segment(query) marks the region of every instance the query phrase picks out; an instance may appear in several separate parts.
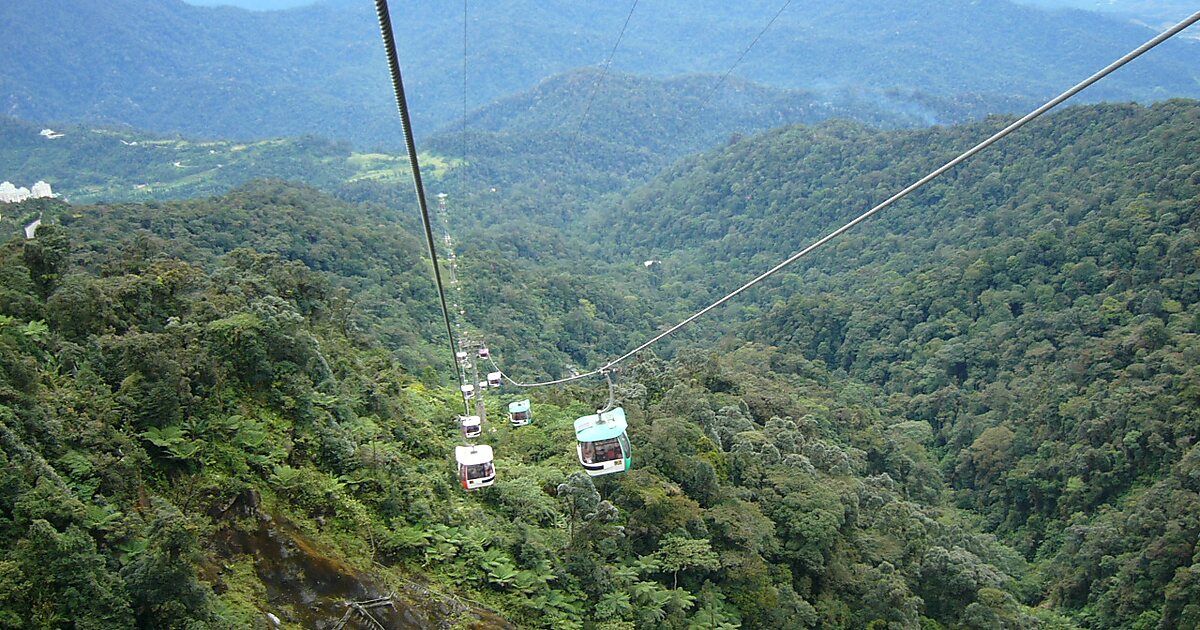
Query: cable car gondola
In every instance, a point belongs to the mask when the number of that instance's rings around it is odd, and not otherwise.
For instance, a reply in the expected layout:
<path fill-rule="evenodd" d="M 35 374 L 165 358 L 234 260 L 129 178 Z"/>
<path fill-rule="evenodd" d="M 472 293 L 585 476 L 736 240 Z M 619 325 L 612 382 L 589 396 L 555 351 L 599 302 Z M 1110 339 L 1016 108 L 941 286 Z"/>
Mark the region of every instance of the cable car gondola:
<path fill-rule="evenodd" d="M 508 407 L 510 420 L 513 427 L 518 427 L 527 425 L 532 422 L 532 417 L 529 399 L 511 402 Z"/>
<path fill-rule="evenodd" d="M 473 445 L 471 446 L 458 446 L 455 451 L 460 481 L 465 490 L 472 490 L 493 485 L 496 475 L 491 445 Z"/>
<path fill-rule="evenodd" d="M 464 437 L 469 439 L 481 436 L 481 420 L 480 416 L 474 415 L 469 416 L 459 416 L 459 420 Z"/>
<path fill-rule="evenodd" d="M 631 468 L 631 448 L 626 432 L 627 424 L 624 409 L 619 407 L 596 414 L 578 418 L 574 424 L 577 440 L 577 453 L 581 464 L 590 476 L 596 476 L 626 471 Z"/>
<path fill-rule="evenodd" d="M 487 373 L 487 382 L 490 387 L 500 387 L 502 384 L 502 373 L 498 371 L 494 372 Z"/>
<path fill-rule="evenodd" d="M 470 384 L 465 384 L 460 387 L 461 391 L 465 400 L 471 400 L 474 396 L 474 386 Z"/>
<path fill-rule="evenodd" d="M 466 360 L 468 355 L 465 351 L 456 351 L 455 356 L 457 361 L 462 362 Z"/>
<path fill-rule="evenodd" d="M 478 357 L 482 359 L 486 359 L 490 357 L 489 349 L 485 346 L 481 346 L 478 350 Z"/>

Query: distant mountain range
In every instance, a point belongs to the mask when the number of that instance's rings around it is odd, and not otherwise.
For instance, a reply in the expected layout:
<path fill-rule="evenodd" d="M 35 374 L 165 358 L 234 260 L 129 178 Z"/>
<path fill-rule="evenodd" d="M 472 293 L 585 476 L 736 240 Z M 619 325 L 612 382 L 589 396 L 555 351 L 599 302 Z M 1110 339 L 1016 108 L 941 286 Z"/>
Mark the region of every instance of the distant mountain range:
<path fill-rule="evenodd" d="M 1187 0 L 1017 0 L 1022 3 L 1043 8 L 1057 9 L 1062 8 L 1101 12 L 1123 17 L 1154 26 L 1163 26 L 1175 23 L 1197 10 L 1195 3 Z M 1200 38 L 1198 34 L 1191 34 L 1192 39 Z"/>
<path fill-rule="evenodd" d="M 582 118 L 588 86 L 599 77 L 594 69 L 554 76 L 531 90 L 505 98 L 471 114 L 466 147 L 472 189 L 532 187 L 540 198 L 570 195 L 578 199 L 644 182 L 680 156 L 714 147 L 732 138 L 791 123 L 816 123 L 833 117 L 852 118 L 888 128 L 967 119 L 974 105 L 899 93 L 822 95 L 798 90 L 779 90 L 731 78 L 717 91 L 717 76 L 695 76 L 666 80 L 611 73 L 585 122 Z M 89 202 L 184 198 L 220 194 L 253 179 L 280 178 L 301 182 L 356 199 L 387 199 L 398 193 L 409 199 L 408 163 L 401 153 L 356 153 L 348 143 L 307 136 L 246 141 L 202 140 L 135 129 L 74 125 L 55 128 L 48 138 L 40 125 L 0 115 L 0 178 L 27 180 L 47 179 L 74 202 Z M 461 129 L 448 128 L 421 145 L 431 151 L 421 155 L 426 177 L 435 184 L 452 172 L 457 186 L 464 147 Z M 511 197 L 487 195 L 485 204 L 511 205 Z"/>
<path fill-rule="evenodd" d="M 335 1 L 283 11 L 255 12 L 229 7 L 196 7 L 177 0 L 114 0 L 110 2 L 9 0 L 0 5 L 0 112 L 27 120 L 101 123 L 205 137 L 258 138 L 313 133 L 350 140 L 363 147 L 398 146 L 398 129 L 371 3 Z M 1098 14 L 1050 12 L 1002 1 L 929 3 L 912 0 L 888 2 L 813 0 L 791 4 L 733 73 L 770 87 L 804 90 L 818 94 L 899 92 L 980 103 L 982 111 L 1005 111 L 1014 102 L 1047 97 L 1148 38 L 1150 29 Z M 625 6 L 552 0 L 513 0 L 470 5 L 466 47 L 466 100 L 469 110 L 533 87 L 550 76 L 602 63 L 629 9 Z M 775 0 L 698 0 L 686 3 L 638 6 L 612 63 L 615 71 L 665 78 L 693 74 L 723 75 L 778 8 Z M 445 3 L 402 1 L 392 5 L 417 132 L 427 135 L 460 119 L 464 108 L 462 10 Z M 1149 100 L 1175 96 L 1199 96 L 1200 45 L 1173 41 L 1088 94 L 1089 99 Z M 576 85 L 583 95 L 592 93 L 594 81 Z"/>

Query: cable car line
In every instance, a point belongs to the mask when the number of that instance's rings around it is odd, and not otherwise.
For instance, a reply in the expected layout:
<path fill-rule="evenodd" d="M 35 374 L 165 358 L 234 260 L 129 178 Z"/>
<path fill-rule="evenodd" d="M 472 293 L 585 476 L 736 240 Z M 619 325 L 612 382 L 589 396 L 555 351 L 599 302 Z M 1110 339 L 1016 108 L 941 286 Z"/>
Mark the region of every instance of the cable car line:
<path fill-rule="evenodd" d="M 432 231 L 432 227 L 417 155 L 398 57 L 394 33 L 387 0 L 376 0 L 377 15 L 383 40 L 406 146 L 409 156 L 415 190 L 424 228 L 428 250 L 430 255 L 448 340 L 453 365 L 458 365 L 455 355 L 457 347 L 448 308 Z M 464 400 L 464 410 L 469 413 L 469 408 Z"/>
<path fill-rule="evenodd" d="M 709 103 L 713 96 L 724 83 L 736 67 L 750 51 L 790 4 L 792 0 L 786 0 L 773 17 L 769 20 L 767 24 L 751 42 L 747 48 L 742 52 L 726 72 L 720 78 L 709 92 L 699 109 L 701 109 Z"/>
<path fill-rule="evenodd" d="M 1118 59 L 1092 75 L 994 134 L 840 227 L 747 282 L 738 288 L 621 356 L 592 371 L 549 381 L 530 383 L 519 383 L 504 377 L 518 387 L 531 388 L 562 384 L 605 373 L 625 361 L 782 270 L 881 211 L 958 165 L 1001 140 L 1098 81 L 1199 21 L 1200 12 L 1196 12 Z M 492 358 L 495 369 L 502 371 Z"/>
<path fill-rule="evenodd" d="M 466 200 L 467 188 L 467 165 L 468 143 L 467 132 L 468 100 L 467 96 L 468 90 L 468 0 L 463 0 L 463 54 L 462 71 L 463 75 L 462 84 L 462 102 L 461 155 L 462 164 L 459 179 L 461 199 Z"/>
<path fill-rule="evenodd" d="M 634 0 L 628 14 L 616 40 L 602 68 L 601 75 L 593 85 L 592 91 L 587 102 L 574 136 L 573 145 L 577 144 L 584 125 L 600 86 L 607 74 L 613 58 L 622 40 L 634 11 L 638 4 L 639 0 Z"/>

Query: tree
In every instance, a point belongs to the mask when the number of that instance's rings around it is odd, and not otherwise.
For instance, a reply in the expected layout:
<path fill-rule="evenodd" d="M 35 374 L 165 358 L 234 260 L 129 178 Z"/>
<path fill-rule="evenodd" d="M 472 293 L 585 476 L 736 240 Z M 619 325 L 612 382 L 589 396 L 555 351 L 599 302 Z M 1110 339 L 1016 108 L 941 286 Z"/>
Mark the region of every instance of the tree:
<path fill-rule="evenodd" d="M 672 589 L 678 588 L 678 575 L 680 571 L 698 570 L 711 571 L 717 570 L 720 566 L 718 555 L 712 549 L 709 539 L 695 539 L 677 534 L 669 534 L 661 539 L 658 550 L 654 556 L 661 570 L 672 573 L 673 581 Z"/>
<path fill-rule="evenodd" d="M 195 532 L 188 526 L 185 517 L 171 508 L 163 506 L 158 509 L 151 523 L 146 547 L 120 572 L 130 592 L 138 626 L 142 628 L 188 628 L 194 622 L 209 622 L 215 620 L 212 608 L 212 593 L 209 587 L 200 581 L 196 573 L 196 566 L 200 559 L 200 550 Z"/>
<path fill-rule="evenodd" d="M 108 569 L 105 559 L 97 552 L 95 541 L 82 530 L 73 525 L 60 532 L 47 521 L 38 519 L 32 522 L 24 537 L 16 542 L 8 568 L 12 570 L 0 585 L 6 592 L 0 592 L 0 600 L 17 606 L 0 619 L 11 620 L 14 614 L 22 619 L 23 627 L 52 628 L 70 624 L 81 630 L 97 630 L 135 627 L 125 584 Z"/>

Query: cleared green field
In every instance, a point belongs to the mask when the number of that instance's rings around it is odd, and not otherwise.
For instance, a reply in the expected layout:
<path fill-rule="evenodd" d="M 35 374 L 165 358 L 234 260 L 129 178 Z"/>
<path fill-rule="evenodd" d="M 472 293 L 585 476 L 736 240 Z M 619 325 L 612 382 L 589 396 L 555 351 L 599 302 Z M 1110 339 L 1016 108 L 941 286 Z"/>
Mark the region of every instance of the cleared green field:
<path fill-rule="evenodd" d="M 0 178 L 27 186 L 40 179 L 51 183 L 55 191 L 74 203 L 111 202 L 185 198 L 220 194 L 256 179 L 286 179 L 334 192 L 361 184 L 403 182 L 411 176 L 407 156 L 372 152 L 354 152 L 350 145 L 314 137 L 284 138 L 247 142 L 200 140 L 161 137 L 133 131 L 78 127 L 61 129 L 62 137 L 51 140 L 39 135 L 40 126 L 0 117 L 0 163 L 7 165 Z M 424 153 L 421 158 L 424 176 L 437 182 L 462 162 Z"/>

